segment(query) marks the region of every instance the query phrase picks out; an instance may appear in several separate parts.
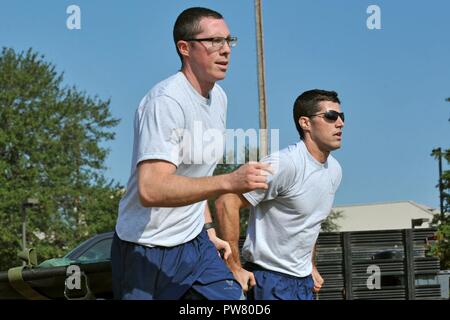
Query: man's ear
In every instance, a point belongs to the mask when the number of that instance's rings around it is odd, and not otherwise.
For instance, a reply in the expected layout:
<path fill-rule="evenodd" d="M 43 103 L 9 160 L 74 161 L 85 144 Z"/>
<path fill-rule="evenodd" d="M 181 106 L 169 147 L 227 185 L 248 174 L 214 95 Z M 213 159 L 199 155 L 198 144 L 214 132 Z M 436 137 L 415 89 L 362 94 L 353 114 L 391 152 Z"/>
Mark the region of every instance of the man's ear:
<path fill-rule="evenodd" d="M 189 56 L 189 47 L 188 42 L 183 40 L 179 40 L 177 43 L 177 47 L 179 51 L 182 56 Z"/>
<path fill-rule="evenodd" d="M 298 119 L 298 122 L 300 126 L 303 130 L 304 131 L 309 131 L 311 125 L 310 118 L 306 117 L 303 116 Z"/>

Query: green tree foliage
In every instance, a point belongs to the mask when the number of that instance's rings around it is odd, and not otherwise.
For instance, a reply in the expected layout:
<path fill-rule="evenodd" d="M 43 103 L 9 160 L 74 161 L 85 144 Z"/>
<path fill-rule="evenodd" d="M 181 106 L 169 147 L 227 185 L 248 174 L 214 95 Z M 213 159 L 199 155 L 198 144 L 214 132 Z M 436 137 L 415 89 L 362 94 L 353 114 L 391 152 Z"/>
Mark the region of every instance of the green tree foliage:
<path fill-rule="evenodd" d="M 336 221 L 342 217 L 342 211 L 331 210 L 330 214 L 324 222 L 322 223 L 321 228 L 322 232 L 338 232 L 340 227 Z"/>
<path fill-rule="evenodd" d="M 450 218 L 448 213 L 450 212 L 450 169 L 442 172 L 443 208 L 444 215 L 436 214 L 433 220 L 434 224 L 437 225 L 438 232 L 437 233 L 437 241 L 431 248 L 431 253 L 439 257 L 441 264 L 441 269 L 446 270 L 450 269 Z M 450 164 L 450 148 L 440 153 L 434 149 L 432 155 L 437 159 L 441 156 Z M 450 102 L 450 97 L 445 100 Z"/>
<path fill-rule="evenodd" d="M 120 122 L 111 116 L 109 108 L 110 101 L 103 101 L 96 97 L 92 98 L 72 87 L 63 87 L 63 75 L 56 72 L 55 67 L 31 49 L 26 52 L 16 53 L 13 49 L 3 48 L 0 57 L 0 270 L 19 264 L 16 254 L 21 248 L 21 221 L 20 208 L 25 199 L 32 197 L 39 199 L 39 205 L 28 209 L 28 227 L 27 237 L 28 247 L 36 247 L 39 260 L 62 255 L 80 241 L 95 233 L 111 230 L 115 223 L 118 203 L 122 188 L 113 181 L 107 181 L 103 176 L 104 162 L 109 150 L 101 146 L 103 142 L 114 139 L 114 133 L 110 131 Z"/>

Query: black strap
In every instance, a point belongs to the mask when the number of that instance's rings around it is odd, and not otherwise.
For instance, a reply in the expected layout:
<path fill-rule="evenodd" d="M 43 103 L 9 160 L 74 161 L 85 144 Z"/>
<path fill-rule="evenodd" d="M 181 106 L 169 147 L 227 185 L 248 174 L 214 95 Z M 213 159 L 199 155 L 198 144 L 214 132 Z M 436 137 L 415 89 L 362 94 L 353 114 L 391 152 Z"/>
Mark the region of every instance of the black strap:
<path fill-rule="evenodd" d="M 215 224 L 212 222 L 208 223 L 205 223 L 204 226 L 204 230 L 209 230 L 207 229 L 215 228 Z"/>

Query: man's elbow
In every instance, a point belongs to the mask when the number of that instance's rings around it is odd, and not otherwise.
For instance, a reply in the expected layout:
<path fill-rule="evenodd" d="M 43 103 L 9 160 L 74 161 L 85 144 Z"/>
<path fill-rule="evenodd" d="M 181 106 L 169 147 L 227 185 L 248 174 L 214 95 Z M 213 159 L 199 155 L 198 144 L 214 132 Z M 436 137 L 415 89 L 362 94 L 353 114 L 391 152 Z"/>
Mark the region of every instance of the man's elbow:
<path fill-rule="evenodd" d="M 221 196 L 215 201 L 216 212 L 216 216 L 217 216 L 224 217 L 222 216 L 233 214 L 235 210 L 236 211 L 239 212 L 239 205 L 236 201 L 236 195 L 232 194 L 225 194 Z"/>
<path fill-rule="evenodd" d="M 146 207 L 155 207 L 160 200 L 157 196 L 156 192 L 152 190 L 146 190 L 143 188 L 139 187 L 138 190 L 139 199 L 141 206 Z"/>
<path fill-rule="evenodd" d="M 222 217 L 224 213 L 224 207 L 225 205 L 224 196 L 220 196 L 215 202 L 216 214 L 216 216 L 218 216 Z"/>

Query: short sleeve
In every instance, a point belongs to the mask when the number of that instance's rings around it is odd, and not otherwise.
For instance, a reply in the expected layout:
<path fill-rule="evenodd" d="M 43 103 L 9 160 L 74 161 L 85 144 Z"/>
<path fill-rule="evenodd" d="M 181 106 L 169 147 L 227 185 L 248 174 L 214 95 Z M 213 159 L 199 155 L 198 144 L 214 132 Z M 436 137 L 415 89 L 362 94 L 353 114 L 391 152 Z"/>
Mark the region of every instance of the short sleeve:
<path fill-rule="evenodd" d="M 283 153 L 277 152 L 261 160 L 261 162 L 270 163 L 273 171 L 273 175 L 268 176 L 268 190 L 259 189 L 243 194 L 244 197 L 249 201 L 251 205 L 256 206 L 261 202 L 274 199 L 286 192 L 294 183 L 296 174 L 296 168 L 291 158 L 287 155 Z"/>
<path fill-rule="evenodd" d="M 138 140 L 137 151 L 137 161 L 136 165 L 141 161 L 153 159 L 158 159 L 168 161 L 177 166 L 181 163 L 181 155 L 183 131 L 185 127 L 185 120 L 183 112 L 181 108 L 177 102 L 168 96 L 158 96 L 156 97 L 148 98 L 141 106 L 138 111 L 136 120 Z"/>
<path fill-rule="evenodd" d="M 335 160 L 335 165 L 333 173 L 333 189 L 334 193 L 336 193 L 341 183 L 342 179 L 342 169 L 339 163 Z"/>

